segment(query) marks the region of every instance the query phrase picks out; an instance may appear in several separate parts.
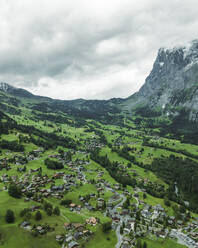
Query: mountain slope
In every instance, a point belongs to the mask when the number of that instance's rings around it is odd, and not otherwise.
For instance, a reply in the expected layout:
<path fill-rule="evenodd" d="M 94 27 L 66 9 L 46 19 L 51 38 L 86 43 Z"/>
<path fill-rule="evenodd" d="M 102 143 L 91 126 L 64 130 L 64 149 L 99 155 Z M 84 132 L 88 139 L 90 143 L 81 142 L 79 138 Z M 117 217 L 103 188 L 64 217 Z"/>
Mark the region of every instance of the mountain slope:
<path fill-rule="evenodd" d="M 19 88 L 14 87 L 4 82 L 0 82 L 0 90 L 5 93 L 7 93 L 14 96 L 23 97 L 34 98 L 35 96 L 31 93 L 26 90 Z"/>
<path fill-rule="evenodd" d="M 138 106 L 146 105 L 152 108 L 160 107 L 165 110 L 168 115 L 170 114 L 171 110 L 178 108 L 184 108 L 189 111 L 189 115 L 188 119 L 191 121 L 198 121 L 198 40 L 194 40 L 188 47 L 178 47 L 170 49 L 160 48 L 157 57 L 154 63 L 153 68 L 150 74 L 146 79 L 145 83 L 138 92 L 127 99 L 124 105 L 129 109 L 133 109 Z"/>
<path fill-rule="evenodd" d="M 21 113 L 21 108 L 25 107 L 31 110 L 33 116 L 38 117 L 42 115 L 42 118 L 52 118 L 48 116 L 52 114 L 67 115 L 71 116 L 75 119 L 92 119 L 103 120 L 103 122 L 112 122 L 119 121 L 121 117 L 119 105 L 123 100 L 118 98 L 107 100 L 86 100 L 82 99 L 70 100 L 59 100 L 46 97 L 40 96 L 35 95 L 23 89 L 16 88 L 4 82 L 0 84 L 0 104 L 1 110 L 7 113 L 16 115 Z"/>

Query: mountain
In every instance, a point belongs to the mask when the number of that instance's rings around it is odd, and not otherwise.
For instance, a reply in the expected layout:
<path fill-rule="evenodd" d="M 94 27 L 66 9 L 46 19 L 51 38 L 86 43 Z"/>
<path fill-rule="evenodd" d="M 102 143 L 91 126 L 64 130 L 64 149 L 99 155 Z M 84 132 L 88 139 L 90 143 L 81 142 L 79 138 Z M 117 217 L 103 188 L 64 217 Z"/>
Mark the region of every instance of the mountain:
<path fill-rule="evenodd" d="M 81 110 L 89 112 L 100 110 L 104 107 L 104 113 L 107 112 L 114 113 L 110 108 L 133 110 L 137 108 L 146 106 L 152 109 L 161 108 L 166 115 L 177 115 L 179 110 L 184 109 L 188 112 L 188 121 L 198 121 L 198 40 L 194 40 L 187 45 L 171 48 L 160 48 L 152 69 L 150 75 L 146 78 L 145 82 L 139 91 L 126 99 L 116 99 L 116 98 L 105 101 L 106 100 L 88 100 L 80 99 L 68 101 L 64 100 L 57 100 L 46 97 L 36 96 L 26 90 L 14 87 L 6 83 L 0 83 L 0 91 L 18 98 L 23 98 L 36 99 L 38 104 L 45 102 L 49 105 L 49 108 L 56 106 L 58 108 L 72 109 Z"/>
<path fill-rule="evenodd" d="M 0 90 L 11 95 L 19 97 L 25 97 L 34 98 L 35 96 L 31 93 L 26 90 L 19 88 L 14 87 L 4 82 L 1 82 L 0 85 Z"/>
<path fill-rule="evenodd" d="M 169 49 L 163 48 L 159 49 L 157 57 L 155 61 L 151 72 L 147 78 L 144 84 L 139 91 L 127 99 L 125 103 L 125 107 L 129 109 L 133 109 L 142 106 L 148 106 L 152 109 L 158 107 L 164 110 L 167 115 L 173 114 L 177 114 L 178 110 L 185 109 L 188 113 L 188 117 L 189 121 L 198 121 L 198 40 L 194 40 L 189 44 L 185 46 L 181 47 L 176 47 Z"/>
<path fill-rule="evenodd" d="M 119 122 L 120 118 L 116 116 L 120 114 L 121 110 L 118 105 L 123 101 L 123 99 L 115 98 L 108 100 L 86 100 L 82 99 L 70 100 L 59 100 L 41 96 L 35 95 L 23 89 L 14 87 L 4 82 L 0 83 L 0 104 L 1 110 L 6 113 L 13 114 L 20 114 L 20 107 L 24 106 L 31 110 L 33 115 L 38 115 L 42 112 L 42 118 L 47 118 L 52 114 L 65 114 L 71 116 L 76 119 L 99 119 L 105 122 Z"/>
<path fill-rule="evenodd" d="M 188 137 L 187 142 L 198 143 L 195 133 L 197 129 L 198 115 L 198 40 L 195 40 L 185 46 L 170 48 L 160 48 L 152 69 L 144 84 L 138 92 L 126 99 L 115 98 L 108 100 L 86 100 L 82 99 L 72 100 L 62 100 L 52 99 L 47 97 L 37 96 L 23 89 L 16 88 L 6 83 L 0 83 L 0 106 L 3 111 L 13 114 L 20 114 L 20 107 L 24 106 L 31 110 L 32 114 L 35 118 L 50 119 L 54 118 L 54 114 L 59 114 L 59 120 L 63 121 L 65 115 L 71 117 L 80 122 L 89 119 L 99 120 L 106 124 L 113 123 L 123 123 L 124 117 L 139 116 L 138 123 L 142 122 L 146 127 L 159 128 L 162 135 L 174 134 L 175 139 L 187 135 Z"/>

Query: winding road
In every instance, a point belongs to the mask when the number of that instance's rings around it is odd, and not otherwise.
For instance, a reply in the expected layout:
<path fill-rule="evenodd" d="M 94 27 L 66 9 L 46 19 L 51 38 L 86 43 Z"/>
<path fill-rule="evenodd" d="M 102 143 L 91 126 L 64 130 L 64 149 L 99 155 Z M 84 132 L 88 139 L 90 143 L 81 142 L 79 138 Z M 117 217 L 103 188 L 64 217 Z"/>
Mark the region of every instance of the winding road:
<path fill-rule="evenodd" d="M 116 246 L 116 248 L 120 248 L 122 241 L 123 234 L 122 236 L 120 233 L 120 228 L 122 224 L 122 222 L 126 219 L 122 216 L 121 215 L 121 219 L 116 229 L 116 233 L 117 239 L 118 240 Z M 126 201 L 126 197 L 124 195 L 120 194 L 119 194 L 122 199 L 122 201 L 116 205 L 115 206 L 113 209 L 113 211 L 116 211 L 117 208 L 122 207 L 124 202 Z"/>
<path fill-rule="evenodd" d="M 120 215 L 120 221 L 117 226 L 116 229 L 117 243 L 115 247 L 116 248 L 120 248 L 120 247 L 122 243 L 123 234 L 122 236 L 120 233 L 120 229 L 123 222 L 126 221 L 129 216 L 124 216 Z M 125 201 L 126 201 L 126 197 L 122 194 L 118 193 L 121 200 L 120 202 L 116 204 L 113 208 L 109 210 L 109 213 L 112 214 L 116 212 L 117 208 L 122 207 Z M 111 191 L 112 191 L 112 189 L 108 187 L 106 187 L 106 190 Z M 108 202 L 112 203 L 115 201 L 110 201 Z M 116 201 L 118 201 L 117 199 Z"/>

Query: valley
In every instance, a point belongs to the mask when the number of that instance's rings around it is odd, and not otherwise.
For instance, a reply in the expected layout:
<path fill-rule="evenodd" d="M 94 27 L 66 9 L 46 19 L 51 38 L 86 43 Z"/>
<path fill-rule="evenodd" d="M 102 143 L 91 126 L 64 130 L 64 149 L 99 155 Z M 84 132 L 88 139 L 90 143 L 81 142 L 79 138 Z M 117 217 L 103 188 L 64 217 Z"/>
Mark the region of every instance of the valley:
<path fill-rule="evenodd" d="M 145 247 L 197 247 L 194 243 L 197 237 L 198 222 L 197 203 L 186 196 L 186 192 L 179 189 L 176 195 L 174 188 L 175 182 L 156 173 L 151 167 L 155 160 L 164 160 L 172 158 L 171 164 L 178 159 L 193 161 L 197 167 L 198 160 L 197 156 L 198 146 L 184 143 L 178 140 L 159 136 L 151 129 L 137 125 L 133 119 L 120 117 L 123 123 L 117 124 L 107 124 L 102 120 L 86 119 L 80 120 L 73 117 L 64 117 L 65 124 L 55 118 L 60 114 L 54 114 L 54 120 L 39 119 L 42 112 L 37 111 L 34 115 L 28 105 L 22 97 L 23 105 L 17 107 L 21 114 L 2 113 L 1 123 L 2 129 L 0 144 L 1 148 L 0 164 L 1 224 L 0 223 L 1 247 L 50 247 L 115 247 L 140 247 L 141 243 Z M 14 220 L 9 223 L 5 218 L 8 208 L 14 212 Z M 177 245 L 178 232 L 189 236 L 181 242 Z"/>
<path fill-rule="evenodd" d="M 141 89 L 136 93 L 126 99 L 115 98 L 108 100 L 86 100 L 80 99 L 69 101 L 52 99 L 47 97 L 37 96 L 23 89 L 16 88 L 4 82 L 0 83 L 0 243 L 0 247 L 11 248 L 23 247 L 30 248 L 46 248 L 50 247 L 73 248 L 79 247 L 86 248 L 129 248 L 133 247 L 142 248 L 151 248 L 160 247 L 167 248 L 198 247 L 198 143 L 197 120 L 197 71 L 198 41 L 194 41 L 188 51 L 184 54 L 185 48 L 165 49 L 160 49 L 152 70 Z"/>

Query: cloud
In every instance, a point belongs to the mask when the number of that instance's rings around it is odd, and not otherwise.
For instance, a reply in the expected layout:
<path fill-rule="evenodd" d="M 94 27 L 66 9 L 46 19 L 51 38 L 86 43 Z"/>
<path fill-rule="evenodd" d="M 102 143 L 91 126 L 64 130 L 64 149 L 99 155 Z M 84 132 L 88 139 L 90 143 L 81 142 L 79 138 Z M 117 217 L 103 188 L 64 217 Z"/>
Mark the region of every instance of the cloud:
<path fill-rule="evenodd" d="M 22 0 L 18 1 L 10 0 L 1 0 L 0 7 L 0 80 L 28 89 L 37 94 L 63 99 L 84 98 L 91 99 L 95 98 L 104 99 L 115 97 L 126 97 L 138 90 L 151 70 L 158 49 L 163 46 L 172 46 L 198 38 L 198 24 L 197 9 L 198 5 L 196 0 L 169 0 L 165 1 L 159 0 L 140 0 L 136 1 L 126 0 L 55 0 L 45 0 L 41 2 L 37 0 Z"/>

